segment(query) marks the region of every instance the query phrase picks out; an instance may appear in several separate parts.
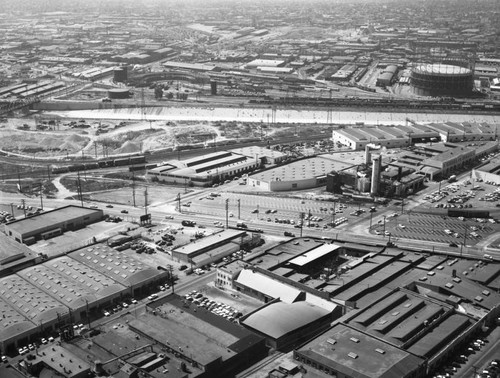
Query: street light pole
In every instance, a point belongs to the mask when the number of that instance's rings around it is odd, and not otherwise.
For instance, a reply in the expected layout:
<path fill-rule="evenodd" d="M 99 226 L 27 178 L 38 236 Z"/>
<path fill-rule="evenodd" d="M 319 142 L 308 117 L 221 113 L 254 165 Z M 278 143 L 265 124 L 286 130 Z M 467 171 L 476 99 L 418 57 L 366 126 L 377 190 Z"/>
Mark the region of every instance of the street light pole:
<path fill-rule="evenodd" d="M 240 199 L 237 199 L 238 211 L 238 220 L 240 220 L 240 201 L 241 203 Z"/>
<path fill-rule="evenodd" d="M 228 227 L 228 217 L 229 203 L 229 199 L 228 197 L 225 201 L 226 218 L 226 230 Z"/>
<path fill-rule="evenodd" d="M 384 236 L 385 238 L 386 224 L 386 217 L 384 214 L 383 219 L 383 230 Z"/>

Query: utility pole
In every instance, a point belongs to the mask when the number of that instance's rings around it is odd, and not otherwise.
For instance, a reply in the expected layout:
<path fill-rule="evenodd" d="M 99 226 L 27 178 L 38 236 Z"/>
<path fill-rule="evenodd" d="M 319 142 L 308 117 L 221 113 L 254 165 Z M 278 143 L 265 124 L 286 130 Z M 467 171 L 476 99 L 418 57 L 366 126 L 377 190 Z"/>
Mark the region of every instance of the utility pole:
<path fill-rule="evenodd" d="M 304 214 L 302 211 L 300 214 L 300 237 L 304 236 L 303 235 L 303 224 Z"/>
<path fill-rule="evenodd" d="M 77 176 L 77 193 L 79 197 L 81 203 L 81 207 L 83 207 L 83 200 L 81 184 L 80 178 L 80 174 L 78 171 Z"/>
<path fill-rule="evenodd" d="M 43 196 L 42 187 L 42 183 L 41 180 L 39 184 L 40 186 L 39 194 L 40 196 L 40 206 L 42 210 L 43 208 Z"/>
<path fill-rule="evenodd" d="M 175 293 L 175 289 L 174 287 L 175 281 L 173 275 L 173 267 L 170 263 L 168 266 L 167 264 L 167 268 L 169 272 L 170 283 L 172 287 L 172 293 Z"/>
<path fill-rule="evenodd" d="M 148 201 L 148 195 L 147 186 L 144 193 L 145 198 L 145 202 L 144 206 L 145 210 L 145 215 L 149 214 L 148 213 L 147 211 Z"/>
<path fill-rule="evenodd" d="M 385 237 L 386 221 L 386 217 L 384 214 L 383 219 L 383 229 L 384 237 Z"/>
<path fill-rule="evenodd" d="M 240 220 L 240 199 L 237 199 L 238 211 L 238 220 Z"/>
<path fill-rule="evenodd" d="M 308 228 L 310 228 L 311 218 L 311 211 L 309 208 L 308 217 Z"/>
<path fill-rule="evenodd" d="M 50 165 L 47 165 L 47 169 L 48 179 L 49 183 L 51 181 L 50 172 Z"/>
<path fill-rule="evenodd" d="M 97 158 L 97 141 L 94 141 L 95 155 L 96 160 Z"/>
<path fill-rule="evenodd" d="M 178 209 L 179 213 L 182 213 L 181 204 L 181 196 L 179 192 L 176 199 L 178 203 L 177 207 L 178 205 Z"/>
<path fill-rule="evenodd" d="M 132 173 L 132 188 L 133 202 L 133 206 L 136 207 L 136 203 L 135 194 L 136 194 L 135 189 L 135 174 L 133 170 Z"/>
<path fill-rule="evenodd" d="M 228 220 L 229 204 L 229 199 L 228 197 L 225 201 L 226 218 L 226 230 L 228 227 Z"/>
<path fill-rule="evenodd" d="M 24 213 L 24 217 L 26 218 L 26 210 L 25 199 L 22 199 L 21 202 Z"/>

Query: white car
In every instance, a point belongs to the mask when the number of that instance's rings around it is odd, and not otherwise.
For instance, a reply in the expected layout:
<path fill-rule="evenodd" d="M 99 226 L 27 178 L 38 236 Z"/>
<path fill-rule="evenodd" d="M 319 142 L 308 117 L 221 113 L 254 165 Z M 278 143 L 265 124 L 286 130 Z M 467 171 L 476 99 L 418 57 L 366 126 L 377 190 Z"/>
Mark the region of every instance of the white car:
<path fill-rule="evenodd" d="M 137 304 L 139 302 L 135 299 L 131 299 L 131 303 L 133 304 Z"/>
<path fill-rule="evenodd" d="M 123 302 L 122 305 L 124 308 L 128 308 L 129 305 L 125 302 Z"/>
<path fill-rule="evenodd" d="M 106 310 L 103 311 L 104 316 L 109 317 L 110 316 L 110 312 L 109 312 Z"/>

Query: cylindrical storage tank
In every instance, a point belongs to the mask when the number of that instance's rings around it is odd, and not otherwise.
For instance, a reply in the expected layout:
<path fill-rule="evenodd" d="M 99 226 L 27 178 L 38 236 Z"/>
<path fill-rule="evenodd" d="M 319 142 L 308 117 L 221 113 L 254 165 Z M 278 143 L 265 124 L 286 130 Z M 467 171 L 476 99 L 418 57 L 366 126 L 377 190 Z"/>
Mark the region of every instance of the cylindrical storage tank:
<path fill-rule="evenodd" d="M 412 70 L 410 83 L 413 89 L 416 94 L 427 96 L 464 96 L 472 94 L 473 84 L 473 72 L 469 68 L 446 64 L 423 64 L 415 66 Z"/>
<path fill-rule="evenodd" d="M 379 189 L 380 178 L 381 164 L 381 156 L 377 156 L 372 159 L 372 170 L 371 187 L 370 194 L 375 197 L 378 193 Z"/>
<path fill-rule="evenodd" d="M 130 97 L 130 93 L 129 89 L 123 88 L 114 88 L 116 89 L 112 89 L 108 90 L 108 97 L 111 99 L 125 99 Z"/>

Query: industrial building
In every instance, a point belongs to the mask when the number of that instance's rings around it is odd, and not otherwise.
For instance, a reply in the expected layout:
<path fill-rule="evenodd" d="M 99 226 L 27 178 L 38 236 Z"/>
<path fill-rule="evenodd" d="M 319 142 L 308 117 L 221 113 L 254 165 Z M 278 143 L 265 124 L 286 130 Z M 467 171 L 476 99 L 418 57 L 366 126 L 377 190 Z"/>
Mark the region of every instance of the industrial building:
<path fill-rule="evenodd" d="M 67 231 L 73 231 L 102 220 L 104 216 L 102 210 L 82 207 L 71 205 L 37 214 L 30 217 L 17 220 L 4 225 L 4 230 L 5 234 L 20 243 L 29 244 L 35 243 L 39 240 L 46 239 L 59 235 Z"/>
<path fill-rule="evenodd" d="M 134 255 L 128 256 L 105 245 L 94 245 L 22 270 L 17 273 L 0 279 L 0 321 L 1 325 L 0 340 L 0 351 L 11 352 L 18 346 L 27 344 L 47 333 L 51 333 L 65 324 L 76 323 L 87 320 L 89 315 L 95 315 L 113 303 L 119 303 L 123 298 L 142 294 L 167 279 L 168 273 L 146 264 Z"/>
<path fill-rule="evenodd" d="M 329 327 L 332 320 L 341 314 L 340 306 L 334 307 L 334 312 L 328 310 L 305 301 L 300 301 L 292 303 L 274 301 L 258 309 L 251 313 L 244 316 L 240 319 L 240 324 L 254 332 L 266 338 L 269 346 L 276 350 L 284 351 L 289 350 L 295 346 L 310 339 L 319 333 L 325 330 Z"/>
<path fill-rule="evenodd" d="M 388 65 L 380 74 L 377 79 L 376 84 L 377 86 L 384 87 L 392 85 L 394 79 L 398 71 L 398 66 L 394 65 Z"/>
<path fill-rule="evenodd" d="M 468 141 L 493 141 L 497 139 L 498 131 L 498 125 L 491 125 L 487 123 L 476 123 L 462 122 L 460 123 L 450 122 L 444 123 L 433 123 L 426 125 L 430 128 L 439 133 L 439 137 L 441 141 L 454 143 Z"/>
<path fill-rule="evenodd" d="M 208 186 L 252 171 L 261 166 L 261 161 L 258 159 L 235 153 L 228 151 L 221 151 L 181 161 L 174 160 L 165 163 L 156 168 L 151 169 L 147 171 L 147 178 L 165 183 L 190 185 L 199 186 Z"/>
<path fill-rule="evenodd" d="M 241 249 L 242 245 L 251 241 L 253 237 L 261 237 L 257 234 L 253 235 L 245 230 L 238 230 L 228 229 L 194 241 L 190 243 L 172 250 L 172 258 L 185 262 L 189 262 L 199 266 L 212 263 L 221 259 Z"/>
<path fill-rule="evenodd" d="M 486 182 L 492 182 L 496 184 L 496 185 L 500 185 L 500 158 L 493 158 L 490 162 L 472 170 L 472 176 L 475 180 L 480 179 Z"/>
<path fill-rule="evenodd" d="M 349 378 L 371 378 L 375 376 L 383 378 L 395 377 L 402 378 L 421 378 L 426 376 L 425 365 L 425 360 L 383 341 L 341 323 L 338 323 L 322 334 L 294 351 L 294 360 L 303 364 L 306 369 L 311 369 L 319 374 Z"/>
<path fill-rule="evenodd" d="M 274 168 L 249 176 L 247 181 L 247 185 L 266 191 L 285 191 L 309 189 L 324 185 L 326 184 L 326 175 L 333 170 L 343 170 L 352 167 L 352 164 L 334 160 L 334 156 L 322 155 L 317 157 L 307 158 Z"/>
<path fill-rule="evenodd" d="M 278 164 L 282 162 L 286 159 L 287 155 L 279 151 L 272 149 L 259 146 L 249 146 L 245 147 L 237 148 L 228 150 L 233 153 L 242 155 L 253 158 L 256 160 L 260 160 L 262 165 L 269 164 L 273 165 Z"/>
<path fill-rule="evenodd" d="M 326 304 L 344 306 L 345 314 L 333 328 L 298 348 L 293 355 L 297 360 L 318 370 L 341 373 L 349 377 L 368 376 L 372 368 L 378 368 L 382 376 L 425 376 L 440 366 L 442 362 L 470 341 L 481 327 L 493 325 L 500 314 L 500 264 L 430 254 L 406 252 L 395 248 L 365 248 L 364 253 L 351 243 L 320 244 L 307 238 L 299 238 L 297 243 L 284 243 L 246 261 L 247 265 L 233 278 L 236 290 L 259 299 L 266 303 L 275 303 L 278 298 L 281 307 L 305 301 L 327 309 Z M 275 313 L 274 318 L 276 333 L 268 332 L 268 343 L 278 346 L 292 334 L 286 326 L 286 315 L 282 325 Z M 408 358 L 412 365 L 408 371 L 402 369 L 401 361 Z M 336 327 L 341 327 L 349 336 L 337 336 Z M 330 338 L 327 361 L 324 342 Z M 357 360 L 355 372 L 348 369 L 352 369 L 351 359 Z M 264 335 L 265 324 L 255 328 Z M 274 310 L 270 307 L 261 314 L 267 316 Z M 330 260 L 321 260 L 323 252 L 330 256 Z M 361 257 L 346 260 L 344 254 Z M 312 258 L 311 264 L 302 265 L 308 258 Z M 372 365 L 377 354 L 381 360 Z M 367 345 L 374 353 L 364 351 Z M 400 356 L 395 360 L 391 359 L 394 354 Z M 313 241 L 317 248 L 311 248 Z M 351 337 L 360 340 L 352 342 Z M 332 353 L 332 348 L 339 352 Z"/>
<path fill-rule="evenodd" d="M 40 256 L 29 249 L 26 245 L 18 243 L 4 234 L 0 232 L 0 277 L 5 276 L 24 268 L 35 264 L 41 261 L 41 256 Z"/>
<path fill-rule="evenodd" d="M 472 94 L 473 84 L 473 72 L 471 69 L 459 66 L 447 64 L 424 64 L 416 65 L 412 70 L 410 83 L 415 93 L 419 95 L 428 96 L 466 96 Z"/>
<path fill-rule="evenodd" d="M 439 133 L 430 127 L 418 124 L 407 124 L 409 125 L 387 126 L 374 126 L 350 127 L 332 130 L 332 142 L 347 146 L 354 150 L 362 150 L 369 144 L 375 144 L 382 147 L 391 148 L 410 147 L 413 143 L 434 141 L 440 137 Z"/>
<path fill-rule="evenodd" d="M 192 369 L 194 374 L 206 377 L 214 377 L 232 376 L 236 371 L 240 371 L 264 357 L 267 353 L 265 338 L 254 333 L 235 323 L 216 315 L 204 308 L 185 301 L 177 295 L 173 294 L 147 306 L 146 314 L 134 320 L 130 321 L 128 325 L 131 330 L 160 345 L 167 355 L 171 354 L 181 358 Z"/>
<path fill-rule="evenodd" d="M 82 359 L 67 349 L 59 345 L 51 345 L 50 347 L 44 348 L 43 352 L 34 354 L 33 358 L 29 360 L 24 360 L 20 362 L 19 367 L 21 371 L 32 376 L 42 376 L 53 373 L 66 378 L 87 378 L 91 373 L 91 366 L 89 362 Z"/>

